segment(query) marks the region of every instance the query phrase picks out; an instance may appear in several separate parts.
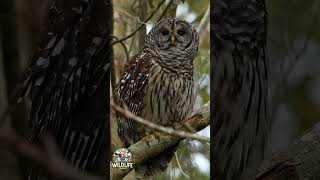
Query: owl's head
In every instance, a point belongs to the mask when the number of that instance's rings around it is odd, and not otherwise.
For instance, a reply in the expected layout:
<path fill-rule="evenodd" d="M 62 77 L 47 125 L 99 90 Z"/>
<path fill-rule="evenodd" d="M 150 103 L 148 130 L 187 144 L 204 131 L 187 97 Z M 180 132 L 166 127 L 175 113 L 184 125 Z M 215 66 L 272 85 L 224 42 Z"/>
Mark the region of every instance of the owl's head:
<path fill-rule="evenodd" d="M 158 22 L 151 30 L 146 37 L 145 42 L 147 47 L 158 50 L 177 50 L 184 51 L 189 53 L 193 53 L 198 50 L 199 41 L 198 34 L 192 25 L 184 20 L 176 18 L 167 18 L 169 19 L 164 19 Z"/>

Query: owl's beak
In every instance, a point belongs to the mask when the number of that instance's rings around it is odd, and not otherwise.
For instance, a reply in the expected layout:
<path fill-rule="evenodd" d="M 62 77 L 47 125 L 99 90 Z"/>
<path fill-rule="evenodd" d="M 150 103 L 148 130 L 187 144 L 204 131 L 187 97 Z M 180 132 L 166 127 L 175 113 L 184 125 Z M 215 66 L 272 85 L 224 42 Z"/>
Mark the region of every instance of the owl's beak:
<path fill-rule="evenodd" d="M 176 39 L 174 35 L 172 35 L 170 41 L 171 39 L 171 45 L 175 45 Z"/>

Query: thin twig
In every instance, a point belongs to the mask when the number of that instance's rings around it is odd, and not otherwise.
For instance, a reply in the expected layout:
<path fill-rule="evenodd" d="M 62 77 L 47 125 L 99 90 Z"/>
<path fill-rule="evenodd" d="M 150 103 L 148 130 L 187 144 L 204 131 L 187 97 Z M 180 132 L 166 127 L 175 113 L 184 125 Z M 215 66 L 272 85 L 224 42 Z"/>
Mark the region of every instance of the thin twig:
<path fill-rule="evenodd" d="M 144 137 L 136 143 L 131 145 L 128 149 L 132 152 L 132 162 L 135 167 L 144 162 L 155 157 L 163 152 L 167 149 L 178 144 L 178 143 L 185 138 L 168 134 L 164 132 L 159 131 L 156 136 L 156 139 L 154 134 L 150 134 Z M 188 117 L 181 123 L 185 124 L 187 123 L 191 125 L 196 131 L 200 131 L 209 126 L 210 122 L 210 112 L 209 108 L 211 103 L 209 101 L 207 104 L 195 111 L 186 117 Z M 120 180 L 130 172 L 133 168 L 120 169 L 116 168 L 111 168 L 111 179 Z M 177 127 L 177 130 L 184 131 L 188 131 L 188 128 L 186 126 Z"/>
<path fill-rule="evenodd" d="M 210 18 L 210 4 L 206 11 L 199 24 L 197 27 L 197 31 L 200 35 L 201 33 L 205 27 L 208 23 Z"/>
<path fill-rule="evenodd" d="M 168 134 L 180 137 L 193 139 L 196 140 L 206 142 L 210 142 L 210 138 L 203 136 L 193 134 L 183 131 L 178 131 L 171 128 L 166 127 L 155 124 L 140 117 L 135 115 L 131 112 L 125 107 L 124 109 L 119 106 L 115 105 L 116 104 L 111 104 L 111 107 L 118 112 L 125 116 L 126 118 L 131 119 L 135 121 L 152 129 L 158 130 Z"/>
<path fill-rule="evenodd" d="M 133 37 L 130 44 L 128 51 L 129 56 L 132 50 L 135 39 L 135 36 L 133 36 Z M 129 59 L 128 58 L 128 60 L 129 60 Z"/>
<path fill-rule="evenodd" d="M 202 17 L 199 24 L 196 29 L 199 34 L 200 37 L 205 37 L 200 35 L 203 33 L 203 30 L 208 23 L 209 23 L 210 15 L 210 6 L 209 6 Z M 199 90 L 200 92 L 200 87 L 203 81 L 205 80 L 206 76 L 201 76 L 201 75 L 199 72 L 198 79 L 198 83 L 196 88 L 195 89 L 195 94 L 198 94 Z M 208 63 L 208 60 L 210 56 L 210 52 L 209 54 L 202 62 L 202 59 L 200 59 L 199 67 L 200 67 L 204 64 L 202 63 Z M 201 43 L 202 41 L 200 40 L 200 47 L 202 43 Z"/>
<path fill-rule="evenodd" d="M 116 41 L 111 44 L 111 46 L 115 44 L 126 40 L 135 35 L 135 33 L 137 33 L 144 25 L 145 27 L 145 24 L 141 24 L 139 27 L 127 36 Z M 155 9 L 144 22 L 145 23 L 147 23 L 155 14 L 161 6 L 165 1 L 166 0 L 162 0 Z"/>
<path fill-rule="evenodd" d="M 294 69 L 298 62 L 302 60 L 302 58 L 301 58 L 307 50 L 307 48 L 313 32 L 314 32 L 314 23 L 315 25 L 319 18 L 319 11 L 317 11 L 317 12 L 313 17 L 313 21 L 309 24 L 307 36 L 304 42 L 302 47 L 293 57 L 289 57 L 290 61 L 286 68 L 285 67 L 285 60 L 283 56 L 282 61 L 280 65 L 281 76 L 278 81 L 273 91 L 274 91 L 270 101 L 272 105 L 271 111 L 271 117 L 275 117 L 276 108 L 278 107 L 277 105 L 280 101 L 279 94 L 281 94 L 280 96 L 285 92 L 287 91 L 288 87 L 288 83 L 289 77 Z M 286 47 L 288 50 L 288 45 Z M 272 120 L 276 118 L 271 118 Z M 285 37 L 284 34 L 283 37 Z"/>
<path fill-rule="evenodd" d="M 177 153 L 176 151 L 175 153 L 174 153 L 177 164 L 181 172 L 187 179 L 191 179 L 190 176 L 189 176 L 183 171 L 178 158 Z"/>
<path fill-rule="evenodd" d="M 126 61 L 130 60 L 129 59 L 129 52 L 126 46 L 123 42 L 119 42 L 122 46 L 125 52 L 126 56 Z M 115 36 L 111 36 L 114 38 L 118 40 L 119 40 L 119 38 Z"/>
<path fill-rule="evenodd" d="M 118 9 L 119 10 L 130 17 L 131 17 L 137 20 L 138 23 L 146 25 L 147 23 L 140 20 L 141 19 L 137 16 L 135 16 L 131 14 L 124 9 L 123 8 L 114 6 L 114 9 Z"/>
<path fill-rule="evenodd" d="M 160 21 L 165 15 L 170 6 L 173 2 L 173 0 L 171 0 L 166 6 L 164 10 L 160 16 L 159 15 L 158 21 Z"/>

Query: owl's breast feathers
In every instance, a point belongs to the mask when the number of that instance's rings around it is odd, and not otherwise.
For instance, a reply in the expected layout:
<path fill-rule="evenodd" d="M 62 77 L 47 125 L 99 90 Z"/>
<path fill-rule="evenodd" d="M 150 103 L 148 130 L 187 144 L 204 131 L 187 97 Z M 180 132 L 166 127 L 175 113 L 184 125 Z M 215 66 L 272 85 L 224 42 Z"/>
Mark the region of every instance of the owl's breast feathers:
<path fill-rule="evenodd" d="M 159 124 L 166 126 L 170 126 L 174 122 L 178 122 L 182 120 L 186 115 L 192 111 L 194 97 L 193 86 L 193 79 L 188 76 L 170 71 L 157 63 L 155 63 L 150 72 L 150 77 L 148 85 L 146 89 L 146 94 L 144 98 L 144 107 L 142 115 L 144 118 Z M 180 68 L 175 71 L 179 72 Z M 187 73 L 192 75 L 192 72 Z M 190 71 L 194 71 L 191 68 Z"/>
<path fill-rule="evenodd" d="M 145 48 L 130 61 L 125 68 L 125 72 L 120 82 L 119 89 L 120 103 L 127 105 L 129 110 L 138 116 L 161 125 L 168 126 L 177 121 L 181 121 L 186 115 L 192 111 L 194 99 L 193 84 L 193 79 L 188 76 L 172 72 L 172 71 L 162 66 L 159 62 L 161 62 L 160 57 L 156 52 L 148 48 Z M 127 146 L 141 139 L 145 134 L 145 127 L 140 126 L 131 120 L 123 119 L 125 118 L 119 116 L 118 121 L 118 130 L 120 138 L 124 141 Z M 193 74 L 193 69 L 191 68 L 189 74 Z M 179 68 L 175 70 L 179 72 Z"/>

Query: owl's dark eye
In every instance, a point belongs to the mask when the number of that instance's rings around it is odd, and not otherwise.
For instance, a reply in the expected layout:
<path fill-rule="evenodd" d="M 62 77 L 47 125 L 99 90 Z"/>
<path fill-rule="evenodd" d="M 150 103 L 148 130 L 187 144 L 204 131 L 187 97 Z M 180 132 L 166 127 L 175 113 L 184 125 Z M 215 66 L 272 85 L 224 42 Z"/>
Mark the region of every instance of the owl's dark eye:
<path fill-rule="evenodd" d="M 170 32 L 166 29 L 162 29 L 164 30 L 161 30 L 161 34 L 164 36 L 168 35 L 169 33 Z"/>
<path fill-rule="evenodd" d="M 181 36 L 183 36 L 186 32 L 186 30 L 184 29 L 180 29 L 176 32 Z"/>

